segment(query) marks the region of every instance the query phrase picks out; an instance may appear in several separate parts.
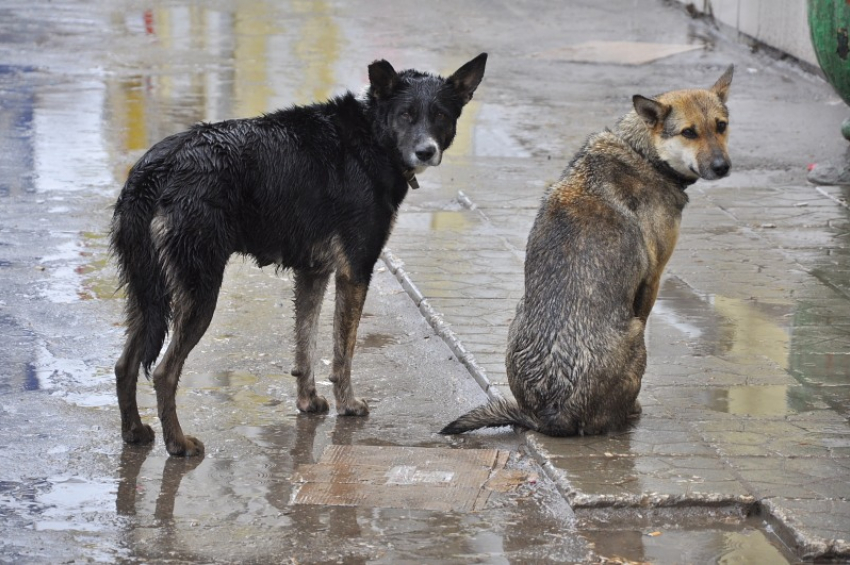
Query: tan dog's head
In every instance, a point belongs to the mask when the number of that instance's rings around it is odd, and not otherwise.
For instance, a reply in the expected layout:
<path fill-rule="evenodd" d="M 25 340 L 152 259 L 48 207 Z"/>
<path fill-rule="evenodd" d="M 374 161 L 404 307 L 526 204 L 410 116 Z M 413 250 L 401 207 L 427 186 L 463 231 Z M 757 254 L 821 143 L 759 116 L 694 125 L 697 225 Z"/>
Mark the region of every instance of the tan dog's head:
<path fill-rule="evenodd" d="M 650 129 L 653 145 L 659 157 L 677 172 L 687 178 L 713 180 L 721 178 L 728 174 L 731 164 L 726 148 L 728 135 L 728 110 L 725 103 L 735 67 L 730 66 L 710 89 L 692 89 L 673 91 L 652 98 L 636 95 L 632 99 L 636 111 Z"/>

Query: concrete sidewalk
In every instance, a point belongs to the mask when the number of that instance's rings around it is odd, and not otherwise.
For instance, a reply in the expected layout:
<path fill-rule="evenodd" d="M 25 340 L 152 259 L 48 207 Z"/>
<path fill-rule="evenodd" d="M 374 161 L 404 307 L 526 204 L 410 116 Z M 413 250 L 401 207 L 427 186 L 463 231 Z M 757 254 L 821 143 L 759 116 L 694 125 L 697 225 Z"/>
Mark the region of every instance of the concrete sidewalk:
<path fill-rule="evenodd" d="M 732 176 L 716 183 L 699 182 L 690 189 L 681 235 L 648 326 L 649 364 L 640 398 L 645 411 L 634 429 L 614 436 L 558 439 L 527 432 L 525 441 L 587 529 L 614 529 L 618 519 L 653 521 L 653 516 L 719 515 L 728 512 L 762 516 L 794 553 L 804 559 L 850 559 L 850 283 L 850 218 L 844 189 L 815 187 L 804 182 L 807 163 L 840 158 L 846 144 L 837 130 L 848 112 L 825 82 L 788 63 L 754 53 L 718 33 L 709 22 L 690 20 L 685 12 L 662 4 L 640 11 L 606 9 L 606 18 L 597 17 L 596 8 L 570 5 L 547 20 L 567 27 L 568 36 L 537 34 L 533 47 L 523 41 L 492 54 L 487 77 L 476 98 L 474 131 L 459 133 L 462 151 L 450 151 L 442 168 L 421 175 L 422 189 L 410 195 L 384 257 L 391 270 L 489 396 L 510 395 L 503 366 L 507 329 L 523 287 L 522 269 L 525 240 L 545 187 L 558 176 L 587 134 L 611 124 L 628 109 L 631 94 L 711 85 L 730 62 L 737 65 L 730 96 Z M 648 41 L 681 44 L 681 52 L 654 60 Z M 618 64 L 623 44 L 606 53 L 606 42 L 636 42 L 628 51 L 644 64 Z M 573 47 L 593 40 L 592 48 Z"/>

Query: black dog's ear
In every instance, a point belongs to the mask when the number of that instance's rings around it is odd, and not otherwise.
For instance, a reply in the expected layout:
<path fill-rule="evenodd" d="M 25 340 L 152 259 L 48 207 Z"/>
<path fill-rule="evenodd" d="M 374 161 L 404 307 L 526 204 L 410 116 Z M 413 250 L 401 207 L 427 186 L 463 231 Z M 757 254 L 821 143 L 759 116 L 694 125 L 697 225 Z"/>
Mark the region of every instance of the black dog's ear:
<path fill-rule="evenodd" d="M 666 118 L 670 111 L 670 107 L 653 99 L 645 97 L 641 95 L 633 95 L 633 104 L 636 112 L 650 128 L 655 127 L 659 122 L 663 122 Z"/>
<path fill-rule="evenodd" d="M 725 103 L 728 96 L 728 90 L 731 83 L 734 71 L 734 65 L 730 65 L 724 73 L 711 88 L 711 91 L 715 92 L 722 102 Z"/>
<path fill-rule="evenodd" d="M 385 60 L 377 60 L 368 66 L 369 79 L 373 95 L 378 99 L 383 99 L 389 97 L 394 89 L 398 80 L 398 75 L 390 63 Z"/>
<path fill-rule="evenodd" d="M 461 98 L 463 104 L 468 103 L 472 98 L 474 92 L 480 83 L 484 74 L 488 53 L 481 53 L 477 57 L 463 65 L 448 78 L 448 82 L 452 84 Z"/>

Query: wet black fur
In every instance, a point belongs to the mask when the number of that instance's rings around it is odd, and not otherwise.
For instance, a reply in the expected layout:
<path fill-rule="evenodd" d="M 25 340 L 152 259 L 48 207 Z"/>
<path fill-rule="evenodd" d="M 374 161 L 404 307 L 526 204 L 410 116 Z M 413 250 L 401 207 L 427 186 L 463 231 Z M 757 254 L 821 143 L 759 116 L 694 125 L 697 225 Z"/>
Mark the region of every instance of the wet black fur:
<path fill-rule="evenodd" d="M 113 211 L 111 246 L 118 263 L 121 284 L 126 288 L 127 341 L 116 371 L 123 437 L 129 443 L 149 443 L 154 433 L 140 421 L 134 395 L 140 364 L 148 375 L 171 326 L 174 336 L 153 377 L 168 452 L 190 455 L 202 452 L 202 443 L 181 433 L 174 406 L 174 395 L 185 358 L 204 333 L 212 317 L 227 261 L 234 252 L 252 257 L 258 265 L 294 269 L 296 289 L 297 358 L 301 360 L 292 371 L 299 379 L 299 409 L 319 412 L 327 410 L 327 402 L 315 393 L 311 366 L 316 320 L 330 272 L 336 272 L 338 291 L 333 374 L 338 411 L 344 414 L 366 414 L 369 408 L 351 394 L 348 378 L 353 341 L 371 274 L 414 173 L 437 160 L 454 139 L 456 122 L 484 74 L 485 53 L 446 78 L 409 69 L 398 74 L 387 61 L 377 61 L 369 66 L 370 86 L 361 99 L 349 92 L 327 102 L 277 111 L 260 117 L 201 124 L 156 143 L 132 168 Z"/>

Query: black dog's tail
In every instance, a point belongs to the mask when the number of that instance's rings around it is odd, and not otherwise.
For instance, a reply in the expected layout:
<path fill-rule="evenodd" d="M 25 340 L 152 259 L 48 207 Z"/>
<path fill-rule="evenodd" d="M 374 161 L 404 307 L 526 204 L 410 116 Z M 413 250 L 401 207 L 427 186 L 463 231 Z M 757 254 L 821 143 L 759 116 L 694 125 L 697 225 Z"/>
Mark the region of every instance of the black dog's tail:
<path fill-rule="evenodd" d="M 163 345 L 172 315 L 171 300 L 163 267 L 153 239 L 151 225 L 164 179 L 156 170 L 157 160 L 151 151 L 131 170 L 114 209 L 111 230 L 111 250 L 117 260 L 120 285 L 126 291 L 126 303 L 128 347 L 135 348 L 136 357 L 140 359 L 147 376 Z M 142 354 L 138 357 L 139 347 Z"/>
<path fill-rule="evenodd" d="M 476 408 L 447 425 L 439 433 L 445 435 L 458 434 L 486 427 L 518 426 L 532 430 L 539 431 L 539 425 L 535 420 L 521 410 L 514 400 L 500 399 Z"/>

